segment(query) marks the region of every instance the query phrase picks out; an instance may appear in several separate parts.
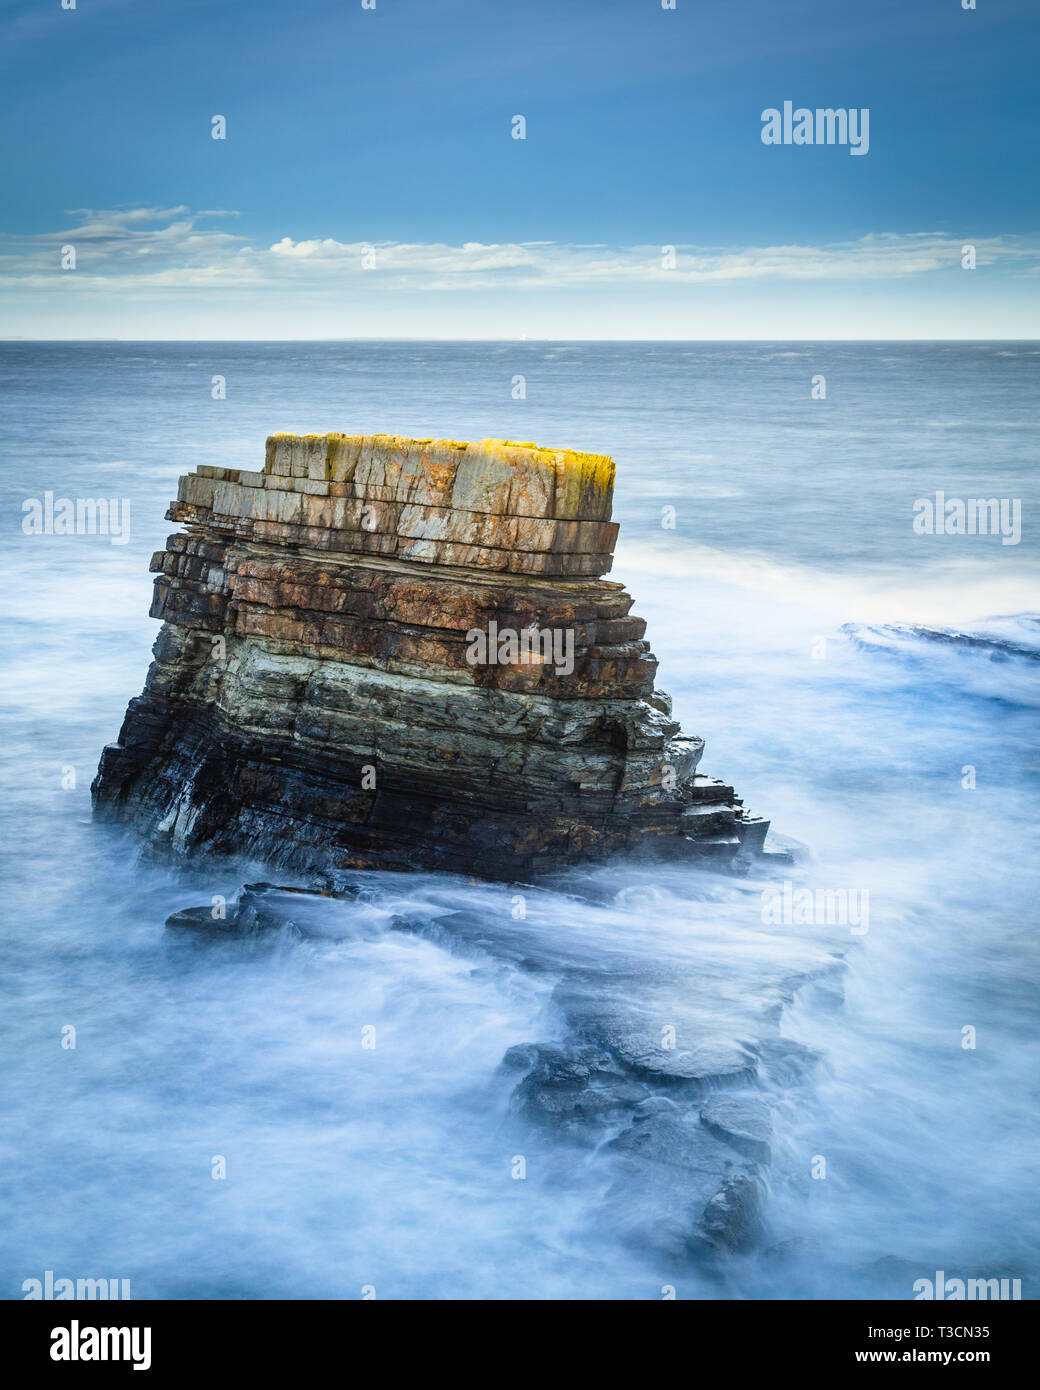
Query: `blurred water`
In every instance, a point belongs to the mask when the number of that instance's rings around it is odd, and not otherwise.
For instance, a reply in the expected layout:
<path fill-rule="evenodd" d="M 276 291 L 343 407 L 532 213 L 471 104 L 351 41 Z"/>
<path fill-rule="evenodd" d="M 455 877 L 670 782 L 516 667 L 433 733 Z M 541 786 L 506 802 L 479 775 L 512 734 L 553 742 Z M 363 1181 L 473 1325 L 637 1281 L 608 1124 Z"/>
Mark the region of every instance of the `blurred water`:
<path fill-rule="evenodd" d="M 381 1297 L 655 1297 L 674 1272 L 622 1244 L 597 1216 L 610 1164 L 517 1129 L 498 1062 L 511 1044 L 550 1036 L 552 974 L 394 930 L 392 916 L 464 906 L 509 923 L 510 890 L 431 876 L 375 878 L 365 904 L 341 904 L 331 939 L 200 947 L 167 939 L 164 916 L 261 874 L 257 865 L 175 871 L 143 862 L 133 841 L 89 824 L 89 781 L 151 659 L 148 559 L 172 528 L 162 516 L 179 474 L 202 463 L 259 467 L 265 434 L 277 429 L 505 437 L 612 452 L 617 460 L 618 577 L 632 590 L 683 726 L 708 739 L 704 770 L 733 782 L 751 807 L 814 848 L 811 882 L 870 890 L 870 933 L 850 941 L 844 1005 L 807 991 L 785 1013 L 783 1031 L 824 1053 L 813 1084 L 780 1100 L 768 1241 L 791 1252 L 732 1259 L 721 1281 L 694 1267 L 677 1278 L 679 1297 L 910 1294 L 914 1277 L 1012 1275 L 1035 1297 L 1039 1224 L 1035 1199 L 1038 1058 L 1036 900 L 1038 549 L 1033 523 L 1038 344 L 53 344 L 0 344 L 5 559 L 2 776 L 4 1097 L 1 1292 L 11 1298 L 47 1268 L 75 1277 L 130 1277 L 136 1297 L 358 1296 L 371 1284 Z M 592 955 L 639 949 L 658 961 L 703 960 L 733 997 L 754 987 L 756 960 L 795 947 L 793 928 L 762 928 L 759 880 L 743 886 L 686 868 L 645 876 L 613 867 L 593 876 L 605 906 L 559 893 L 532 895 L 531 938 Z M 935 493 L 1023 498 L 1023 541 L 912 534 L 913 500 Z M 55 495 L 130 499 L 131 540 L 23 535 L 22 501 Z M 993 637 L 984 647 L 909 630 L 914 625 Z M 809 399 L 813 374 L 827 375 L 827 401 Z M 517 1151 L 529 1157 L 525 1182 L 509 1176 Z M 210 399 L 212 375 L 227 377 L 227 400 Z M 212 1180 L 213 1155 L 227 1158 L 228 1180 Z M 827 1158 L 826 1180 L 809 1177 L 814 1155 Z M 511 399 L 514 375 L 526 376 L 527 399 Z M 75 1051 L 59 1046 L 67 1024 L 78 1029 Z"/>

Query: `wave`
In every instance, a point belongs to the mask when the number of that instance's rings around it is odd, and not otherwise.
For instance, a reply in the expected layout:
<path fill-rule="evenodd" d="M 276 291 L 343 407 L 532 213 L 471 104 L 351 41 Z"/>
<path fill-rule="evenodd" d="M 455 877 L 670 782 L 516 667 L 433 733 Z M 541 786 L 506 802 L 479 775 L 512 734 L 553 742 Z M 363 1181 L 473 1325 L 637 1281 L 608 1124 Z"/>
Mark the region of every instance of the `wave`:
<path fill-rule="evenodd" d="M 901 660 L 918 685 L 923 675 L 927 682 L 959 690 L 963 694 L 1001 702 L 1008 706 L 1030 709 L 1040 705 L 1040 684 L 1037 680 L 1037 666 L 1040 661 L 1040 614 L 1024 613 L 991 619 L 975 630 L 914 625 L 845 623 L 841 630 L 859 650 Z"/>
<path fill-rule="evenodd" d="M 925 570 L 913 566 L 880 568 L 815 566 L 794 561 L 782 561 L 752 549 L 724 550 L 704 545 L 663 541 L 628 541 L 622 536 L 616 549 L 615 577 L 638 576 L 631 581 L 642 587 L 648 574 L 660 579 L 710 581 L 800 607 L 839 625 L 846 622 L 944 629 L 970 628 L 997 621 L 992 614 L 1031 613 L 1040 605 L 1040 564 L 1017 557 L 1013 574 L 986 557 L 969 557 L 937 563 Z"/>
<path fill-rule="evenodd" d="M 918 643 L 957 648 L 987 656 L 992 661 L 1007 661 L 1014 658 L 1040 663 L 1040 615 L 1021 614 L 1006 618 L 993 620 L 993 625 L 1017 625 L 1021 632 L 1021 640 L 998 634 L 995 630 L 976 632 L 919 626 L 845 624 L 842 629 L 861 647 L 895 650 L 908 650 Z"/>

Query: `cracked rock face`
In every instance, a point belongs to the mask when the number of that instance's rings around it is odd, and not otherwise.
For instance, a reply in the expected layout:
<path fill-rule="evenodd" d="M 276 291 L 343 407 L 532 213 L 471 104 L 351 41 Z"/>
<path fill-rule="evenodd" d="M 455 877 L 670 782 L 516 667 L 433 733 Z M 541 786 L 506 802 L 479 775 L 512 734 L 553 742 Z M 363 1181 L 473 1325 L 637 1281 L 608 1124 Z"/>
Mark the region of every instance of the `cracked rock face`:
<path fill-rule="evenodd" d="M 654 680 L 657 665 L 624 587 L 601 577 L 609 568 L 618 527 L 610 519 L 614 464 L 601 456 L 488 440 L 478 443 L 332 434 L 271 436 L 262 473 L 205 466 L 182 479 L 168 516 L 184 526 L 151 561 L 156 575 L 152 615 L 163 620 L 143 694 L 131 701 L 118 742 L 105 749 L 93 787 L 96 812 L 132 822 L 159 848 L 172 853 L 241 853 L 304 873 L 353 868 L 434 868 L 518 880 L 620 852 L 650 852 L 738 863 L 762 847 L 767 823 L 747 815 L 731 787 L 697 773 L 703 742 L 682 734 Z"/>

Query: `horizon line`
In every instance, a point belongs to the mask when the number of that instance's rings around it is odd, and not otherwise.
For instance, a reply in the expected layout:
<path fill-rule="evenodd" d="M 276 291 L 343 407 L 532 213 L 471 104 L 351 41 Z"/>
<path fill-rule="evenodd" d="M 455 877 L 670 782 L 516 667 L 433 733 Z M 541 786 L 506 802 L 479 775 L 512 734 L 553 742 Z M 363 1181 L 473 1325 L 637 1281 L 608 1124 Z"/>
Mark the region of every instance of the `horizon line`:
<path fill-rule="evenodd" d="M 0 344 L 83 343 L 288 343 L 508 343 L 777 343 L 781 342 L 808 343 L 826 342 L 847 343 L 1040 343 L 1040 337 L 895 337 L 877 336 L 853 338 L 837 337 L 736 337 L 729 338 L 643 337 L 607 338 L 603 337 L 463 336 L 429 337 L 418 335 L 387 336 L 262 338 L 258 337 L 55 337 L 35 338 L 16 336 L 0 337 Z"/>

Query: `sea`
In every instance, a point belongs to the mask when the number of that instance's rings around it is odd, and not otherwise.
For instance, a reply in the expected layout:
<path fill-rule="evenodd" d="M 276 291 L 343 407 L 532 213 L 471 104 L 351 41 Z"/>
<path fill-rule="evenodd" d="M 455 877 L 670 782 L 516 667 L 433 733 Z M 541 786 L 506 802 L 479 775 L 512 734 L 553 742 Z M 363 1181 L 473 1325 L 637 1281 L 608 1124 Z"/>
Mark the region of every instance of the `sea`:
<path fill-rule="evenodd" d="M 129 1278 L 132 1298 L 696 1299 L 913 1297 L 918 1278 L 1019 1278 L 1024 1299 L 1040 1291 L 1040 1205 L 1036 1200 L 1040 1066 L 1037 819 L 1040 814 L 1040 543 L 1038 473 L 1040 342 L 124 342 L 0 343 L 3 657 L 0 1140 L 0 1298 L 20 1299 L 33 1278 Z M 179 476 L 202 464 L 260 469 L 266 436 L 277 430 L 510 439 L 612 454 L 617 462 L 615 579 L 629 587 L 683 729 L 707 740 L 702 770 L 725 779 L 800 855 L 797 868 L 754 869 L 746 880 L 691 867 L 604 866 L 584 878 L 585 891 L 537 890 L 527 900 L 531 939 L 603 958 L 637 945 L 654 959 L 700 962 L 728 999 L 753 988 L 763 943 L 797 932 L 835 947 L 835 926 L 764 920 L 786 880 L 869 896 L 869 924 L 840 931 L 841 987 L 792 991 L 778 1028 L 818 1059 L 803 1085 L 771 1096 L 775 1135 L 763 1238 L 753 1250 L 673 1267 L 610 1224 L 603 1192 L 627 1179 L 603 1151 L 518 1127 L 502 1058 L 508 1047 L 553 1036 L 552 976 L 494 951 L 395 928 L 400 914 L 465 910 L 510 925 L 511 888 L 443 875 L 372 875 L 362 901 L 336 904 L 343 928 L 326 938 L 186 945 L 163 927 L 170 912 L 232 894 L 263 865 L 154 863 L 126 830 L 91 823 L 89 783 L 152 659 L 149 558 L 176 528 L 163 518 Z M 46 496 L 119 500 L 126 535 L 38 533 Z M 972 498 L 1003 501 L 1008 525 L 969 535 L 944 519 Z"/>

